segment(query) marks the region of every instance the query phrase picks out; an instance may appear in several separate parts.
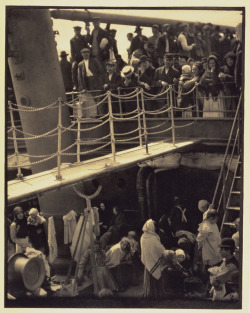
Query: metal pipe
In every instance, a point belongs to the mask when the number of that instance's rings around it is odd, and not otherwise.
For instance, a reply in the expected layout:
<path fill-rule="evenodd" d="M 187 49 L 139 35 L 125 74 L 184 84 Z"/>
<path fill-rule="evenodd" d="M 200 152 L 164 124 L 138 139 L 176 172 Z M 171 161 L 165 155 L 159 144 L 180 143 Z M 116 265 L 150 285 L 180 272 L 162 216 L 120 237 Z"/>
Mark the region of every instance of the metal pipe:
<path fill-rule="evenodd" d="M 166 24 L 174 25 L 178 22 L 182 22 L 191 23 L 190 21 L 176 20 L 163 18 L 159 18 L 138 16 L 126 15 L 110 13 L 96 12 L 92 12 L 88 10 L 78 10 L 60 9 L 50 10 L 51 17 L 57 19 L 62 19 L 75 21 L 90 22 L 92 21 L 94 17 L 100 17 L 102 23 L 106 23 L 122 25 L 138 25 L 147 27 L 151 27 L 153 24 L 157 24 L 161 25 Z M 231 30 L 235 31 L 235 27 L 227 26 L 225 24 L 225 28 L 229 28 Z M 152 16 L 154 10 L 150 9 L 149 14 Z M 138 10 L 138 15 L 140 14 L 140 10 Z M 220 25 L 222 29 L 222 31 L 224 26 Z M 166 12 L 167 13 L 171 14 L 172 13 Z"/>
<path fill-rule="evenodd" d="M 81 118 L 77 117 L 77 163 L 80 163 L 80 148 L 81 132 L 81 126 L 80 119 Z"/>
<path fill-rule="evenodd" d="M 111 137 L 111 147 L 113 158 L 113 162 L 116 163 L 116 156 L 115 143 L 114 128 L 113 117 L 112 110 L 111 93 L 112 92 L 108 91 L 108 100 L 109 116 L 110 131 Z"/>
<path fill-rule="evenodd" d="M 119 96 L 118 100 L 119 102 L 119 106 L 120 116 L 123 117 L 122 110 L 122 106 L 121 102 L 120 93 L 121 88 L 119 86 L 118 88 L 118 96 Z"/>
<path fill-rule="evenodd" d="M 15 157 L 16 155 L 17 171 L 18 171 L 17 176 L 18 179 L 23 179 L 23 175 L 21 171 L 21 168 L 19 162 L 19 155 L 18 146 L 16 138 L 15 124 L 13 114 L 11 103 L 11 101 L 8 101 L 9 108 L 10 110 L 10 114 L 12 129 L 13 139 L 14 143 Z"/>
<path fill-rule="evenodd" d="M 62 133 L 62 99 L 63 98 L 59 97 L 58 102 L 59 102 L 58 117 L 58 127 L 57 125 L 58 131 L 58 143 L 57 160 L 57 167 L 58 173 L 56 177 L 57 180 L 62 180 L 62 177 L 60 172 L 61 162 L 61 153 Z"/>
<path fill-rule="evenodd" d="M 172 86 L 170 86 L 170 90 L 169 94 L 170 98 L 170 107 L 171 117 L 172 133 L 172 140 L 174 147 L 175 145 L 175 130 L 174 115 L 173 110 L 174 110 L 173 106 L 172 91 Z"/>
<path fill-rule="evenodd" d="M 149 154 L 148 149 L 148 143 L 147 128 L 146 123 L 145 108 L 144 102 L 143 89 L 141 89 L 141 100 L 142 104 L 143 120 L 144 133 L 145 145 L 146 149 L 146 153 Z"/>

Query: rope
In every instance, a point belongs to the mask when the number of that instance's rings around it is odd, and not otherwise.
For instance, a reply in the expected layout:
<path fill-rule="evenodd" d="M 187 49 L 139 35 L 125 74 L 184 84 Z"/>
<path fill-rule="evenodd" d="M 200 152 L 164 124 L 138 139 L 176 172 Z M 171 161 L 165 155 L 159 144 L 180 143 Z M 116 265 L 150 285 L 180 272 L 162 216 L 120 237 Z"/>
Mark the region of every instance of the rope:
<path fill-rule="evenodd" d="M 14 154 L 7 157 L 9 159 L 15 156 L 16 154 L 14 152 Z"/>
<path fill-rule="evenodd" d="M 107 119 L 107 120 L 98 125 L 85 129 L 80 129 L 81 132 L 92 130 L 102 126 L 103 125 L 109 121 L 109 119 Z M 78 132 L 78 129 L 72 129 L 72 131 Z"/>
<path fill-rule="evenodd" d="M 191 90 L 185 93 L 181 93 L 178 91 L 176 91 L 173 87 L 172 89 L 175 93 L 179 93 L 177 94 L 182 96 L 187 95 L 194 91 L 196 89 L 197 85 L 195 85 Z"/>
<path fill-rule="evenodd" d="M 139 130 L 139 126 L 138 128 L 132 131 L 125 133 L 115 133 L 114 136 L 118 136 L 127 135 L 131 134 Z"/>
<path fill-rule="evenodd" d="M 137 137 L 134 137 L 126 139 L 120 139 L 118 141 L 118 139 L 114 141 L 119 142 L 123 142 L 132 141 L 132 140 L 140 138 L 140 136 L 135 136 Z"/>
<path fill-rule="evenodd" d="M 111 96 L 113 96 L 115 98 L 126 100 L 132 99 L 133 98 L 139 94 L 140 94 L 141 91 L 136 92 L 138 91 L 136 89 L 136 91 L 133 95 L 129 96 L 129 95 L 124 96 L 113 94 L 111 92 Z"/>
<path fill-rule="evenodd" d="M 158 112 L 168 107 L 166 106 L 168 105 L 164 105 L 162 108 L 155 110 L 149 111 L 151 110 L 145 110 L 145 113 L 153 113 Z"/>
<path fill-rule="evenodd" d="M 176 128 L 180 128 L 189 126 L 195 123 L 197 120 L 194 121 L 188 124 L 177 126 L 174 127 Z"/>
<path fill-rule="evenodd" d="M 135 88 L 135 90 L 132 91 L 132 92 L 125 95 L 125 97 L 132 95 L 132 94 L 136 93 L 138 91 L 138 88 Z M 126 88 L 122 88 L 122 90 L 125 90 Z M 123 95 L 120 95 L 121 97 L 123 97 Z M 115 95 L 111 93 L 111 95 Z M 139 91 L 139 92 L 141 92 Z M 130 87 L 131 88 L 131 87 Z M 121 90 L 121 89 L 120 89 Z M 116 94 L 115 94 L 116 95 Z"/>
<path fill-rule="evenodd" d="M 52 108 L 52 106 L 53 106 L 59 101 L 57 101 L 53 103 L 44 107 L 38 108 L 32 107 L 28 107 L 29 108 L 27 111 L 27 107 L 28 106 L 23 106 L 18 104 L 10 103 L 13 104 L 15 106 L 23 108 L 25 108 L 26 110 L 15 109 L 13 108 L 9 108 L 10 110 L 22 112 L 33 112 L 40 111 L 46 109 Z M 55 108 L 59 107 L 58 105 L 57 107 L 53 107 Z"/>
<path fill-rule="evenodd" d="M 73 144 L 69 146 L 62 150 L 61 150 L 60 154 L 63 154 L 61 153 L 68 150 L 77 144 L 76 143 L 76 142 L 73 143 Z"/>
<path fill-rule="evenodd" d="M 151 133 L 147 132 L 148 135 L 152 135 L 159 134 L 165 132 L 166 132 L 172 129 L 172 126 L 167 129 L 161 131 L 155 132 L 149 132 Z"/>
<path fill-rule="evenodd" d="M 109 113 L 108 113 L 104 115 L 99 117 L 99 118 L 96 119 L 101 120 L 107 117 L 109 117 Z"/>
<path fill-rule="evenodd" d="M 111 136 L 111 134 L 109 134 L 103 137 L 98 138 L 89 140 L 84 140 L 86 141 L 80 140 L 81 145 L 83 143 L 88 143 L 97 142 L 103 139 L 105 139 Z"/>
<path fill-rule="evenodd" d="M 120 118 L 116 117 L 112 117 L 116 120 L 127 120 L 134 119 L 143 114 L 143 112 L 140 113 L 132 117 L 125 118 L 121 118 L 119 117 Z"/>
<path fill-rule="evenodd" d="M 30 165 L 33 165 L 48 161 L 49 160 L 55 157 L 56 155 L 57 157 L 57 153 L 54 154 L 49 157 L 35 162 L 31 162 L 27 164 L 23 165 L 25 164 L 23 164 L 24 162 L 19 162 L 19 164 L 21 163 L 22 165 L 22 167 L 26 167 Z M 15 168 L 18 166 L 8 166 L 8 168 Z"/>
<path fill-rule="evenodd" d="M 167 121 L 164 122 L 158 125 L 151 127 L 147 127 L 147 129 L 154 129 L 159 127 L 167 123 Z"/>
<path fill-rule="evenodd" d="M 105 147 L 106 146 L 110 145 L 110 142 L 109 142 L 105 144 L 104 145 L 99 147 L 95 149 L 89 150 L 85 152 L 81 152 L 78 154 L 82 155 L 85 155 L 99 150 Z M 62 155 L 77 155 L 77 153 L 62 153 Z"/>
<path fill-rule="evenodd" d="M 176 110 L 187 110 L 192 108 L 196 106 L 194 105 L 187 107 L 186 108 L 182 107 L 180 108 L 176 107 L 172 107 Z"/>
<path fill-rule="evenodd" d="M 94 105 L 90 106 L 83 108 L 85 107 L 79 107 L 75 105 L 71 105 L 68 103 L 66 103 L 67 105 L 73 108 L 76 108 L 82 110 L 86 110 L 97 107 L 105 101 L 108 97 L 107 95 L 106 97 L 105 97 L 98 103 Z M 82 99 L 78 99 L 79 102 L 84 102 L 80 100 Z M 93 97 L 92 98 L 93 100 Z"/>
<path fill-rule="evenodd" d="M 150 98 L 153 98 L 158 97 L 165 94 L 169 91 L 171 87 L 170 87 L 161 93 L 156 95 L 148 93 L 144 90 L 142 90 L 143 94 L 144 94 Z"/>
<path fill-rule="evenodd" d="M 171 108 L 167 108 L 166 110 L 160 111 L 154 111 L 158 113 L 155 113 L 151 111 L 147 112 L 147 111 L 144 112 L 150 115 L 156 115 L 160 114 L 165 113 L 171 110 Z"/>
<path fill-rule="evenodd" d="M 138 112 L 138 109 L 134 109 L 136 110 L 126 113 L 113 113 L 113 116 L 116 115 L 122 116 L 121 115 L 123 116 L 130 115 L 130 114 Z"/>
<path fill-rule="evenodd" d="M 46 133 L 39 135 L 35 135 L 29 134 L 33 137 L 19 138 L 15 138 L 16 141 L 17 140 L 30 140 L 37 139 L 45 137 L 50 134 L 57 130 L 57 128 L 54 129 Z M 12 137 L 7 137 L 8 139 L 13 140 L 14 140 L 14 138 Z M 20 132 L 23 132 L 19 130 L 17 130 Z"/>
<path fill-rule="evenodd" d="M 12 127 L 6 132 L 9 133 L 13 130 L 13 127 Z M 16 131 L 16 128 L 15 129 Z"/>

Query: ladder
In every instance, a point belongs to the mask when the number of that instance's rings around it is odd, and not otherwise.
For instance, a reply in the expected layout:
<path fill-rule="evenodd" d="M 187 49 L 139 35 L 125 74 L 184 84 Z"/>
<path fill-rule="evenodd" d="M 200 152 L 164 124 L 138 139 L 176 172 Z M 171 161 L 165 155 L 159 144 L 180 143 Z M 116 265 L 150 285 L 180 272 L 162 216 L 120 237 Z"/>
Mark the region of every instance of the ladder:
<path fill-rule="evenodd" d="M 237 163 L 233 176 L 232 183 L 230 189 L 229 194 L 226 205 L 223 218 L 220 229 L 221 237 L 231 237 L 231 233 L 230 228 L 235 226 L 234 223 L 235 219 L 239 217 L 240 212 L 241 182 L 241 159 L 240 154 L 237 159 Z"/>
<path fill-rule="evenodd" d="M 236 112 L 229 137 L 223 161 L 218 179 L 213 198 L 212 203 L 215 207 L 215 201 L 216 203 L 217 210 L 220 216 L 224 215 L 223 216 L 221 225 L 220 230 L 221 238 L 226 237 L 232 237 L 231 228 L 235 226 L 234 223 L 235 219 L 240 216 L 242 177 L 242 170 L 241 147 L 242 141 L 241 136 L 241 121 L 240 110 L 242 102 L 242 93 L 239 99 L 237 108 Z M 233 177 L 231 180 L 230 170 L 232 167 L 234 168 L 233 173 Z M 227 186 L 230 186 L 229 191 L 228 190 Z"/>

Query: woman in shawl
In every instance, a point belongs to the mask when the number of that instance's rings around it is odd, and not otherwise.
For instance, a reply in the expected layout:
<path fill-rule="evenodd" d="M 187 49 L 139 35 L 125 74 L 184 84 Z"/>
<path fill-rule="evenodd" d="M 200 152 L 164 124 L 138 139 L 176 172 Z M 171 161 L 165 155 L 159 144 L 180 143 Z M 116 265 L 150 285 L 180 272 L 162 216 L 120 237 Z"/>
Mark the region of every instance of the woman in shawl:
<path fill-rule="evenodd" d="M 20 253 L 25 252 L 25 248 L 30 246 L 30 244 L 28 234 L 28 230 L 27 219 L 25 215 L 24 214 L 23 209 L 19 206 L 18 206 L 13 209 L 14 220 L 10 226 L 10 235 L 11 239 L 16 245 L 16 253 Z"/>
<path fill-rule="evenodd" d="M 155 226 L 155 222 L 150 218 L 144 225 L 142 229 L 143 230 L 143 234 L 141 238 L 141 260 L 145 267 L 144 272 L 144 292 L 143 296 L 146 298 L 159 298 L 163 297 L 163 288 L 162 275 L 161 277 L 163 265 L 162 258 L 163 251 L 165 250 L 164 246 L 161 244 L 159 236 L 156 233 Z"/>
<path fill-rule="evenodd" d="M 205 89 L 206 97 L 204 100 L 203 113 L 203 117 L 215 117 L 219 118 L 225 116 L 225 105 L 223 87 L 222 83 L 220 81 L 220 69 L 219 60 L 216 55 L 211 54 L 208 58 L 207 63 L 207 69 L 201 78 L 200 83 Z"/>

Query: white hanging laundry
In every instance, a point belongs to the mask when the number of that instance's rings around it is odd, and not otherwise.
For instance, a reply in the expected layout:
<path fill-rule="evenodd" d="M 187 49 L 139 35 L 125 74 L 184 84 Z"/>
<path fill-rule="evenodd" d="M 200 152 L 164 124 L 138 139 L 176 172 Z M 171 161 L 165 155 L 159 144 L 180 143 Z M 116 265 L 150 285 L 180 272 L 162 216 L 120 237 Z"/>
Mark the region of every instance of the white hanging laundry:
<path fill-rule="evenodd" d="M 64 244 L 67 244 L 72 242 L 73 235 L 75 231 L 76 225 L 76 215 L 75 211 L 71 210 L 68 214 L 63 216 L 64 226 Z"/>
<path fill-rule="evenodd" d="M 49 263 L 53 263 L 53 262 L 56 258 L 58 254 L 57 253 L 57 249 L 56 234 L 55 230 L 54 221 L 53 217 L 49 217 L 48 220 L 48 241 L 49 251 L 49 255 L 48 259 Z"/>

